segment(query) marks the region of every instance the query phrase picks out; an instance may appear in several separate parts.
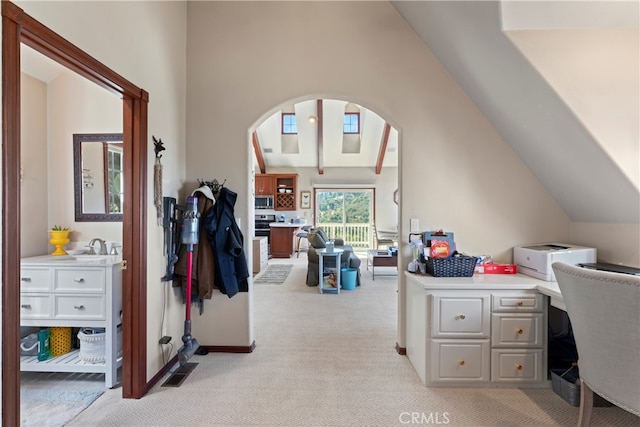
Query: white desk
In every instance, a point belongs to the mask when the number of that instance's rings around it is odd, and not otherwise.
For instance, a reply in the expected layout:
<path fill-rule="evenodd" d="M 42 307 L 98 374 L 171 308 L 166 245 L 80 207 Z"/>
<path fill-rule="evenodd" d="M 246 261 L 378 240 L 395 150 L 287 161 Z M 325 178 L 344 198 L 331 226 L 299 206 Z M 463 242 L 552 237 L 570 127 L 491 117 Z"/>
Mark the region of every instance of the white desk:
<path fill-rule="evenodd" d="M 544 281 L 520 274 L 512 275 L 476 275 L 469 277 L 441 278 L 410 273 L 406 272 L 406 291 L 407 355 L 425 385 L 431 387 L 548 387 L 547 372 L 547 305 L 545 296 L 549 297 L 556 308 L 564 309 L 564 304 L 557 283 Z"/>

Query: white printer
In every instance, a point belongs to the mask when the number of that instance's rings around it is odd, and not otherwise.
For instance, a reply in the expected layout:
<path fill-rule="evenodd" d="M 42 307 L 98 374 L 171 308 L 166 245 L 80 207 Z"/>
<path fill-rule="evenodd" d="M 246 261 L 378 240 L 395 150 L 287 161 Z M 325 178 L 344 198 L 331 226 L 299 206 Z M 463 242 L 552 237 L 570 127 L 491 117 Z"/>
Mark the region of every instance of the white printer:
<path fill-rule="evenodd" d="M 552 268 L 552 264 L 556 262 L 561 262 L 572 265 L 576 265 L 580 263 L 595 263 L 597 255 L 596 249 L 568 244 L 554 243 L 544 243 L 522 246 L 514 246 L 514 262 L 517 266 L 517 272 L 546 281 L 556 281 L 555 275 Z"/>

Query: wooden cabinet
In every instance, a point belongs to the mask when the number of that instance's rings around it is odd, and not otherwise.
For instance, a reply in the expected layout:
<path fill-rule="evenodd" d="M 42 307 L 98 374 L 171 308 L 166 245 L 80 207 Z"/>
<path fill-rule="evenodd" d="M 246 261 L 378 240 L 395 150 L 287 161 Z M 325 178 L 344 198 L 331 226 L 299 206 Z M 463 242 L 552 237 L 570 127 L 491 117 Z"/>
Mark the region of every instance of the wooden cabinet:
<path fill-rule="evenodd" d="M 301 226 L 294 224 L 289 225 L 287 224 L 281 224 L 283 225 L 271 226 L 270 231 L 270 237 L 271 241 L 270 245 L 271 255 L 275 258 L 290 258 L 294 251 L 294 236 Z"/>
<path fill-rule="evenodd" d="M 77 349 L 65 354 L 43 361 L 38 361 L 36 356 L 21 356 L 20 371 L 65 372 L 93 372 L 104 373 L 106 386 L 110 388 L 117 384 L 117 368 L 122 365 L 122 356 L 119 352 L 117 328 L 121 321 L 121 276 L 120 259 L 113 255 L 97 261 L 60 260 L 51 261 L 49 256 L 42 256 L 21 259 L 21 284 L 20 305 L 21 325 L 26 326 L 49 327 L 49 326 L 105 328 L 105 363 L 90 363 L 82 361 Z"/>
<path fill-rule="evenodd" d="M 276 191 L 274 203 L 274 209 L 277 210 L 287 211 L 296 210 L 297 192 L 297 174 L 275 174 L 275 191 Z"/>
<path fill-rule="evenodd" d="M 275 182 L 273 174 L 256 174 L 255 177 L 255 195 L 271 196 L 275 194 Z"/>
<path fill-rule="evenodd" d="M 407 355 L 425 385 L 429 387 L 470 387 L 477 386 L 496 387 L 544 387 L 546 378 L 546 309 L 543 296 L 534 290 L 536 279 L 516 275 L 511 277 L 502 275 L 467 278 L 437 278 L 407 274 L 406 302 L 407 312 Z"/>

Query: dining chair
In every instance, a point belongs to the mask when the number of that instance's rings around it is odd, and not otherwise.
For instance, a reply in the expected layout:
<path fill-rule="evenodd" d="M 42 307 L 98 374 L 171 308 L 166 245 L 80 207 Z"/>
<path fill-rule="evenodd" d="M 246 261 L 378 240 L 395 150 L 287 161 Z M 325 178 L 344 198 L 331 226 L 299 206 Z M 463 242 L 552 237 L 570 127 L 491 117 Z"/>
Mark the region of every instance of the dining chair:
<path fill-rule="evenodd" d="M 393 238 L 386 236 L 381 235 L 381 234 L 377 229 L 375 223 L 371 224 L 372 229 L 372 233 L 374 237 L 375 243 L 374 241 L 375 247 L 376 249 L 380 249 L 381 244 L 382 245 L 387 247 L 395 245 L 395 241 Z"/>
<path fill-rule="evenodd" d="M 640 417 L 640 276 L 589 269 L 556 262 L 552 265 L 567 311 L 572 327 L 578 354 L 578 363 L 580 387 L 580 408 L 578 422 L 579 426 L 590 426 L 593 404 L 594 392 L 617 406 Z"/>
<path fill-rule="evenodd" d="M 302 239 L 306 239 L 308 236 L 308 231 L 313 227 L 310 225 L 305 225 L 300 228 L 300 229 L 296 234 L 296 248 L 297 258 L 299 258 Z"/>

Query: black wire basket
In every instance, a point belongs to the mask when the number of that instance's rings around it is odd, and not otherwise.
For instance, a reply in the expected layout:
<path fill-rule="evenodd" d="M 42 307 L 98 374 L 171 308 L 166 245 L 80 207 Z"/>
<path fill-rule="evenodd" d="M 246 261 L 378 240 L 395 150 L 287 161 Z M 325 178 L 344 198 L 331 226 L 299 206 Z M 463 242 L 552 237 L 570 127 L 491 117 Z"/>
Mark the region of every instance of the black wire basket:
<path fill-rule="evenodd" d="M 427 273 L 435 277 L 469 277 L 473 276 L 476 263 L 478 258 L 470 256 L 460 255 L 447 258 L 438 259 L 429 257 L 426 264 Z"/>

